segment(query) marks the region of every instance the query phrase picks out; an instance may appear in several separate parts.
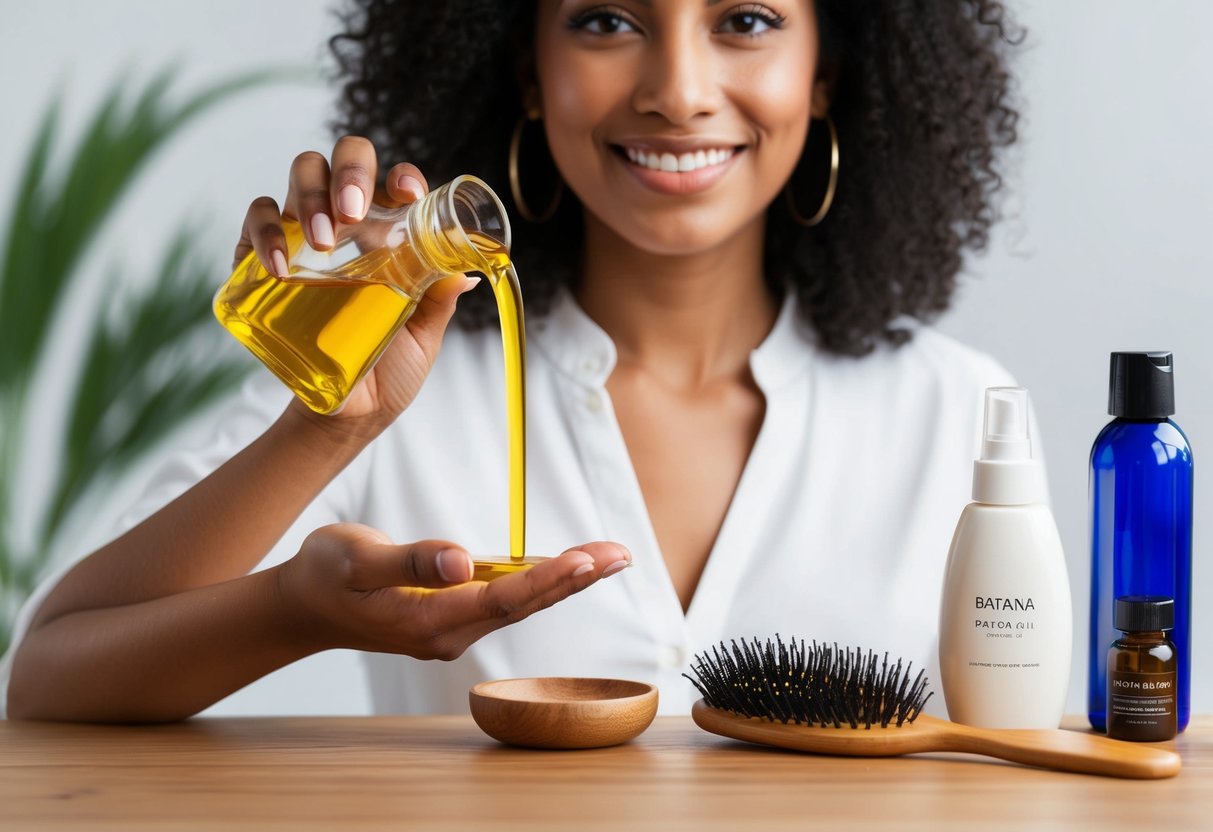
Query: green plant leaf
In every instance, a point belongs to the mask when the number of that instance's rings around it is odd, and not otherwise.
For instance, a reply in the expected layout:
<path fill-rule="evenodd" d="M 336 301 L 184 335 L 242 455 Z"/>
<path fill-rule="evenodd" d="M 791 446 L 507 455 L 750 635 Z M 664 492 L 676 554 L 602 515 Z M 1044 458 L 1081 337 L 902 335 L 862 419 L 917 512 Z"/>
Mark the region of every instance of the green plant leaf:
<path fill-rule="evenodd" d="M 184 230 L 169 246 L 158 269 L 159 279 L 143 289 L 122 294 L 116 315 L 96 321 L 69 415 L 63 465 L 43 528 L 47 538 L 60 527 L 73 503 L 92 486 L 149 452 L 185 416 L 192 414 L 229 390 L 254 365 L 234 343 L 228 344 L 212 318 L 210 299 L 214 289 L 209 268 Z"/>
<path fill-rule="evenodd" d="M 165 101 L 176 72 L 171 69 L 160 73 L 137 95 L 132 105 L 125 107 L 124 84 L 117 84 L 93 115 L 62 177 L 53 181 L 47 166 L 58 123 L 58 105 L 53 105 L 44 117 L 13 207 L 0 280 L 0 328 L 5 344 L 0 356 L 0 391 L 24 387 L 45 345 L 54 310 L 58 308 L 77 262 L 136 175 L 157 147 L 199 113 L 237 91 L 284 77 L 281 72 L 260 71 L 218 83 L 174 106 Z"/>
<path fill-rule="evenodd" d="M 180 234 L 167 248 L 154 280 L 135 282 L 145 289 L 122 292 L 118 310 L 97 318 L 79 338 L 87 348 L 78 377 L 54 382 L 72 384 L 63 456 L 33 545 L 18 552 L 8 521 L 20 456 L 29 437 L 28 391 L 61 309 L 70 303 L 80 260 L 140 170 L 158 147 L 195 117 L 234 93 L 271 82 L 315 78 L 310 72 L 295 70 L 256 71 L 213 84 L 179 103 L 168 102 L 176 71 L 168 68 L 128 96 L 129 82 L 118 80 L 96 108 L 61 168 L 51 153 L 60 142 L 60 99 L 48 106 L 32 142 L 16 192 L 0 261 L 0 655 L 8 648 L 7 604 L 27 597 L 53 548 L 52 543 L 81 497 L 129 467 L 181 423 L 231 388 L 254 364 L 232 343 L 226 351 L 217 346 L 223 339 L 210 314 L 214 277 L 197 251 L 196 238 Z"/>
<path fill-rule="evenodd" d="M 39 205 L 38 190 L 46 175 L 46 168 L 59 123 L 60 110 L 57 102 L 46 111 L 33 142 L 14 199 L 2 269 L 0 273 L 0 330 L 5 348 L 0 351 L 0 394 L 9 392 L 14 380 L 24 370 L 23 357 L 29 352 L 20 350 L 15 342 L 19 334 L 8 328 L 15 325 L 21 309 L 29 305 L 29 301 L 22 302 L 22 296 L 31 291 L 30 287 L 22 285 L 28 275 L 36 274 L 37 250 L 34 245 L 13 245 L 14 240 L 37 238 L 43 220 L 36 214 Z"/>

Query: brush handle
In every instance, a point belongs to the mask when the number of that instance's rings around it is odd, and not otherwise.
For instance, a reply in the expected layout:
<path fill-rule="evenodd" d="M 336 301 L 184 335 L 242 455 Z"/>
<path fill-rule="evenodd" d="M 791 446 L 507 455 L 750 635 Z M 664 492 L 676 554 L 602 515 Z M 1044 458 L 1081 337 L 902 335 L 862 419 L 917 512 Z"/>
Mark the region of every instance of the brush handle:
<path fill-rule="evenodd" d="M 705 731 L 736 739 L 804 752 L 833 755 L 883 757 L 932 752 L 960 752 L 977 754 L 1050 769 L 1135 779 L 1156 779 L 1175 776 L 1181 768 L 1181 757 L 1171 750 L 1110 739 L 1089 733 L 1052 729 L 991 729 L 971 727 L 924 715 L 900 727 L 860 729 L 805 726 L 740 716 L 710 707 L 700 700 L 692 706 L 692 719 Z"/>
<path fill-rule="evenodd" d="M 1065 730 L 1033 729 L 985 729 L 921 717 L 917 721 L 928 720 L 939 730 L 939 749 L 979 754 L 1034 766 L 1059 770 L 1136 779 L 1156 779 L 1175 776 L 1181 768 L 1181 757 L 1173 751 L 1116 740 L 1089 733 Z"/>

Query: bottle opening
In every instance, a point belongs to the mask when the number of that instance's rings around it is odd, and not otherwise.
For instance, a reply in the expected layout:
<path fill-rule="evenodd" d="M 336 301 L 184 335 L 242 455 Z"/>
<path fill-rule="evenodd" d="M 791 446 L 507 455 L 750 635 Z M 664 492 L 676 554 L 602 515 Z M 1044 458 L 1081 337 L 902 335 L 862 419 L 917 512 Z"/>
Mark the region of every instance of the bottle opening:
<path fill-rule="evenodd" d="M 469 243 L 484 254 L 491 256 L 500 254 L 502 250 L 508 253 L 511 243 L 511 232 L 504 207 L 490 188 L 478 178 L 464 175 L 457 178 L 451 182 L 451 207 L 459 225 L 468 236 Z"/>

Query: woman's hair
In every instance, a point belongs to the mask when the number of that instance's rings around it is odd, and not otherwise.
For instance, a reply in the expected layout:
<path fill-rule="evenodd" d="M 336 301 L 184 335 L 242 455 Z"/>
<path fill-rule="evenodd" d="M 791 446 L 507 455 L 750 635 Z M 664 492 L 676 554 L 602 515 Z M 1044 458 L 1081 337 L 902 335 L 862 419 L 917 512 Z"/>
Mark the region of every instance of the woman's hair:
<path fill-rule="evenodd" d="M 768 208 L 764 269 L 777 292 L 790 286 L 823 348 L 841 354 L 864 355 L 882 341 L 898 345 L 910 338 L 901 315 L 928 321 L 948 307 L 962 263 L 962 250 L 983 250 L 996 214 L 994 198 L 1002 186 L 998 151 L 1015 141 L 1017 121 L 1005 59 L 1007 45 L 1018 41 L 1001 3 L 990 0 L 888 0 L 858 3 L 853 0 L 816 0 L 822 72 L 834 82 L 830 112 L 837 129 L 841 156 L 836 197 L 825 219 L 813 229 L 797 225 L 781 197 Z M 370 137 L 385 162 L 415 162 L 434 184 L 468 172 L 494 185 L 511 209 L 514 262 L 518 265 L 528 312 L 545 314 L 561 285 L 571 285 L 578 276 L 582 244 L 582 205 L 566 187 L 555 217 L 541 225 L 524 220 L 508 197 L 508 152 L 512 133 L 522 114 L 524 60 L 533 42 L 535 2 L 354 0 L 331 44 L 344 83 L 337 131 Z M 810 216 L 820 204 L 829 167 L 829 133 L 815 126 L 791 185 L 801 215 Z M 474 292 L 461 301 L 459 321 L 480 327 L 497 319 L 491 292 Z M 544 178 L 543 164 L 524 154 L 521 166 L 527 204 L 541 212 L 554 191 L 530 184 Z M 533 128 L 524 132 L 524 145 L 545 147 Z"/>

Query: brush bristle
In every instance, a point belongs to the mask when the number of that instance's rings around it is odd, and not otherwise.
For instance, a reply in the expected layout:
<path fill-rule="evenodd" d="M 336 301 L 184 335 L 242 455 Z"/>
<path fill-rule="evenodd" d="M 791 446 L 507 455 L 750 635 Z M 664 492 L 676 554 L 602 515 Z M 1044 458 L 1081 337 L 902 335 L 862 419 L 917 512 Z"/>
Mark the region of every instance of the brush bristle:
<path fill-rule="evenodd" d="M 731 649 L 723 641 L 708 654 L 695 654 L 692 675 L 682 674 L 696 686 L 708 706 L 748 717 L 756 717 L 787 723 L 840 727 L 846 723 L 850 728 L 897 725 L 914 721 L 931 695 L 921 669 L 911 682 L 912 663 L 903 669 L 900 659 L 890 668 L 887 652 L 879 661 L 872 651 L 841 649 L 836 644 L 831 647 L 813 642 L 807 649 L 804 639 L 786 646 L 777 634 L 774 640 L 731 641 Z"/>

